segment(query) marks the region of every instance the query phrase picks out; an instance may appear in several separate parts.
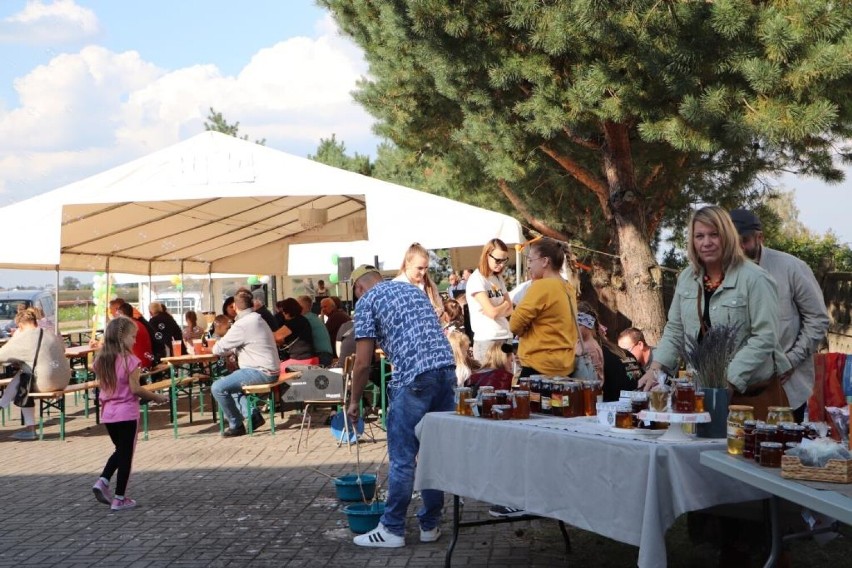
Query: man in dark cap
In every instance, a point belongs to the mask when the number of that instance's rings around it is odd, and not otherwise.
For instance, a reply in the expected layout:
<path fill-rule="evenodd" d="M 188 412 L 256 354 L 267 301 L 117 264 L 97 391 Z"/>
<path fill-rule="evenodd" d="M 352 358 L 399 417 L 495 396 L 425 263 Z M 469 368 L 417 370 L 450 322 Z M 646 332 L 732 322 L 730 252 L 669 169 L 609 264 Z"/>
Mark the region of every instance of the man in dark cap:
<path fill-rule="evenodd" d="M 780 344 L 793 368 L 793 373 L 783 386 L 797 422 L 803 421 L 805 407 L 813 389 L 814 381 L 814 370 L 813 355 L 825 337 L 829 324 L 829 320 L 822 292 L 810 267 L 799 259 L 787 253 L 768 248 L 764 244 L 764 237 L 760 220 L 753 212 L 745 209 L 735 209 L 729 213 L 740 235 L 742 249 L 747 256 L 772 275 L 777 284 L 779 301 Z"/>

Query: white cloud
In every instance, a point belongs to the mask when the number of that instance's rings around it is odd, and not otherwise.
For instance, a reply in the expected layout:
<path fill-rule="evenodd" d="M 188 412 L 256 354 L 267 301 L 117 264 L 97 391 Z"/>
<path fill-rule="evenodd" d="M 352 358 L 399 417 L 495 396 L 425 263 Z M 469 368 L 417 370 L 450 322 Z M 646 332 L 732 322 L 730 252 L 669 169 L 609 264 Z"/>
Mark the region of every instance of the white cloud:
<path fill-rule="evenodd" d="M 0 43 L 17 43 L 29 45 L 54 45 L 82 41 L 96 36 L 100 30 L 98 18 L 92 10 L 77 5 L 73 0 L 58 0 L 48 3 L 37 0 L 28 0 L 23 10 L 0 21 Z"/>
<path fill-rule="evenodd" d="M 335 133 L 351 150 L 373 151 L 376 142 L 370 130 L 373 119 L 352 101 L 351 92 L 366 68 L 361 52 L 326 22 L 320 24 L 317 38 L 295 37 L 258 51 L 237 75 L 224 76 L 214 64 L 203 64 L 167 71 L 143 60 L 137 52 L 116 53 L 94 45 L 74 53 L 60 55 L 15 81 L 20 106 L 0 110 L 0 205 L 54 188 L 166 146 L 203 131 L 203 122 L 212 106 L 230 122 L 240 121 L 240 131 L 253 139 L 266 138 L 268 146 L 301 153 L 315 149 L 320 139 Z"/>

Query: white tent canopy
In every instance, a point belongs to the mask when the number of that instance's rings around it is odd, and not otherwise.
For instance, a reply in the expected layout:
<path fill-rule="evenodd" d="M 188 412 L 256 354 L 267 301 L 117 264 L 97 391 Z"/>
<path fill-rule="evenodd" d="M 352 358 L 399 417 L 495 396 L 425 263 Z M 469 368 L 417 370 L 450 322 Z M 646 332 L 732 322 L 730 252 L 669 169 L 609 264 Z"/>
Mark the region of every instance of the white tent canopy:
<path fill-rule="evenodd" d="M 511 217 L 314 162 L 216 132 L 206 132 L 142 158 L 44 194 L 0 209 L 0 222 L 8 235 L 26 235 L 26 246 L 4 247 L 0 252 L 0 268 L 101 271 L 141 274 L 212 273 L 287 274 L 289 244 L 365 240 L 379 252 L 384 243 L 398 243 L 402 250 L 415 240 L 432 249 L 479 245 L 496 236 L 511 244 L 523 240 L 520 225 Z M 38 230 L 32 230 L 33 219 L 38 219 Z"/>

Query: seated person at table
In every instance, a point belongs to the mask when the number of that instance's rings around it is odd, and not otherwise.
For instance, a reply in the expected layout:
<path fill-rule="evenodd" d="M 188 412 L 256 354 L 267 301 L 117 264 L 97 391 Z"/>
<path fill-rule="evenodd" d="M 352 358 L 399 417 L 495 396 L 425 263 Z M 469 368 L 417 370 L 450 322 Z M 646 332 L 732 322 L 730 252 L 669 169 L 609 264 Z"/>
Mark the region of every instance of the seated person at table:
<path fill-rule="evenodd" d="M 480 369 L 472 373 L 470 377 L 465 381 L 464 386 L 492 386 L 496 389 L 506 390 L 510 389 L 514 377 L 513 372 L 513 362 L 512 345 L 508 343 L 500 343 L 494 342 L 487 350 Z M 508 348 L 508 353 L 504 350 Z"/>
<path fill-rule="evenodd" d="M 198 324 L 198 318 L 196 312 L 192 310 L 188 310 L 184 315 L 185 323 L 186 324 L 181 331 L 184 343 L 191 344 L 194 339 L 201 339 L 204 335 L 204 331 Z"/>
<path fill-rule="evenodd" d="M 149 322 L 154 331 L 152 338 L 152 344 L 155 343 L 161 344 L 163 353 L 167 352 L 171 354 L 173 341 L 182 341 L 182 330 L 163 304 L 158 302 L 153 302 L 149 304 L 149 311 L 151 318 Z M 185 345 L 182 352 L 187 353 Z"/>
<path fill-rule="evenodd" d="M 46 392 L 64 389 L 70 382 L 71 370 L 65 357 L 64 341 L 51 330 L 40 329 L 37 322 L 39 318 L 36 309 L 26 308 L 16 314 L 15 321 L 17 328 L 15 335 L 0 349 L 0 362 L 17 364 L 19 369 L 5 389 L 0 400 L 0 411 L 6 408 L 16 398 L 23 373 L 28 373 L 31 379 L 24 388 L 31 387 L 32 392 Z M 21 414 L 25 425 L 25 429 L 12 435 L 15 440 L 36 440 L 34 399 L 25 402 L 19 399 L 16 403 L 25 404 L 21 408 Z"/>
<path fill-rule="evenodd" d="M 117 317 L 127 317 L 134 321 L 137 328 L 136 338 L 132 350 L 134 355 L 141 361 L 140 366 L 141 369 L 147 369 L 155 365 L 159 359 L 155 357 L 151 339 L 148 327 L 139 320 L 133 317 L 133 309 L 131 305 L 127 303 L 122 303 L 117 306 L 115 313 Z"/>
<path fill-rule="evenodd" d="M 272 331 L 278 329 L 276 326 L 276 321 L 274 316 L 266 306 L 266 294 L 263 288 L 258 288 L 252 292 L 254 311 L 265 321 Z"/>
<path fill-rule="evenodd" d="M 331 365 L 333 358 L 330 336 L 326 327 L 316 314 L 310 311 L 313 303 L 310 296 L 302 295 L 297 299 L 302 308 L 302 314 L 309 322 L 311 329 L 314 351 L 319 360 L 319 364 L 325 368 Z"/>
<path fill-rule="evenodd" d="M 274 335 L 276 342 L 284 353 L 280 367 L 281 372 L 285 372 L 287 366 L 294 365 L 319 365 L 319 358 L 315 356 L 310 322 L 302 315 L 302 306 L 294 298 L 288 298 L 283 301 L 283 311 L 285 318 L 285 325 L 278 329 Z"/>
<path fill-rule="evenodd" d="M 278 356 L 272 332 L 262 318 L 252 310 L 252 295 L 245 291 L 239 291 L 234 299 L 237 312 L 236 322 L 213 347 L 213 353 L 217 355 L 235 354 L 240 368 L 228 376 L 220 378 L 212 383 L 211 392 L 222 410 L 224 416 L 228 421 L 229 427 L 222 433 L 226 437 L 244 436 L 246 429 L 243 420 L 248 417 L 247 403 L 241 388 L 247 385 L 266 384 L 275 382 L 279 377 Z M 259 411 L 255 410 L 251 417 L 253 430 L 259 428 L 265 421 Z"/>

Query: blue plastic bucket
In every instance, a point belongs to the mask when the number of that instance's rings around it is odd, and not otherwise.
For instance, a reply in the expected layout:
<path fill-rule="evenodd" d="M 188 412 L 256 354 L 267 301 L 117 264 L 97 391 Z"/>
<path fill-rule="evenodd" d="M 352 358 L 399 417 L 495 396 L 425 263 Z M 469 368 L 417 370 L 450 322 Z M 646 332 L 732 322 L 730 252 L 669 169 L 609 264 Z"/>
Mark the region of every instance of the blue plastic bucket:
<path fill-rule="evenodd" d="M 385 502 L 378 502 L 371 504 L 360 503 L 348 505 L 343 509 L 348 518 L 350 528 L 353 533 L 362 534 L 369 532 L 377 527 L 381 516 L 384 512 L 385 506 Z"/>
<path fill-rule="evenodd" d="M 373 498 L 375 492 L 376 482 L 376 476 L 373 474 L 361 474 L 360 479 L 358 475 L 354 474 L 348 474 L 334 479 L 335 486 L 338 499 L 345 501 L 356 501 L 369 500 Z M 363 496 L 361 489 L 363 487 Z"/>

